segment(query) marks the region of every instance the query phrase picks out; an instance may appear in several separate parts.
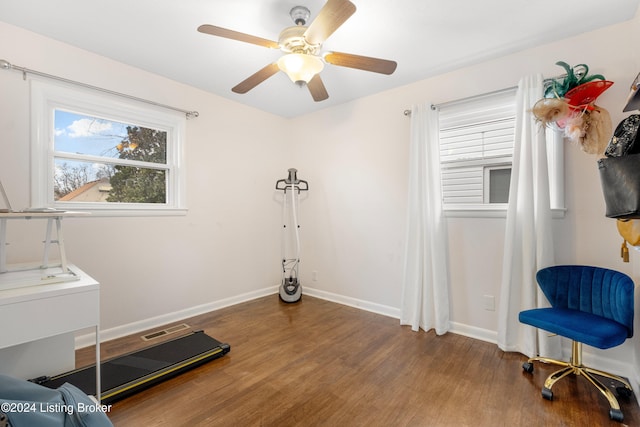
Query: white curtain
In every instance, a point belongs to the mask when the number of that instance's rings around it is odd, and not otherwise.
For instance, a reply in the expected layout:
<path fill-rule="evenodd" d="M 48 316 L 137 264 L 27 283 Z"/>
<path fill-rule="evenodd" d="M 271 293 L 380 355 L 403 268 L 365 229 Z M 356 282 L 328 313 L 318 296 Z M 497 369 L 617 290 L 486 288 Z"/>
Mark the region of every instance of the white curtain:
<path fill-rule="evenodd" d="M 443 218 L 441 181 L 440 172 L 438 111 L 429 104 L 412 107 L 411 118 L 411 127 L 408 210 L 405 259 L 401 313 L 401 325 L 410 325 L 413 331 L 435 329 L 437 334 L 445 334 L 449 329 L 448 253 L 445 224 Z"/>
<path fill-rule="evenodd" d="M 549 305 L 534 279 L 537 270 L 554 264 L 554 251 L 550 203 L 546 140 L 544 128 L 538 124 L 530 110 L 536 102 L 543 97 L 543 80 L 541 75 L 523 77 L 518 85 L 516 109 L 515 141 L 506 225 L 503 266 L 498 317 L 498 346 L 505 351 L 516 351 L 532 357 L 538 354 L 553 357 L 560 357 L 560 345 L 559 338 L 550 339 L 545 334 L 530 326 L 519 324 L 518 315 L 522 310 Z"/>

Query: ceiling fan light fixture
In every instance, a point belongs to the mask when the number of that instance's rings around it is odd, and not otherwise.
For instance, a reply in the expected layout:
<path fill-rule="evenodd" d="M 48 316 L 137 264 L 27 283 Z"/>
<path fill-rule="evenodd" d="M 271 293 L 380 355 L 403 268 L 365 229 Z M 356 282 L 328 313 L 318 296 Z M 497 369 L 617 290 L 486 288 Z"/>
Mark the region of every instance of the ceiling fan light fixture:
<path fill-rule="evenodd" d="M 296 84 L 309 83 L 310 80 L 324 68 L 324 62 L 318 57 L 313 55 L 298 53 L 291 53 L 280 57 L 277 63 L 279 69 L 286 73 L 291 80 Z"/>

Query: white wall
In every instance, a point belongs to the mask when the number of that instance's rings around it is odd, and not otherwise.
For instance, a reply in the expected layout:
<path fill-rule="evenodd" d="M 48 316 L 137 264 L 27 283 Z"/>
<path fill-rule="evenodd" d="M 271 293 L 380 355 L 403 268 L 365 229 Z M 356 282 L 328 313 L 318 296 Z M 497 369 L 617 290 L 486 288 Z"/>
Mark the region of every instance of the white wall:
<path fill-rule="evenodd" d="M 559 59 L 572 64 L 587 63 L 594 73 L 601 73 L 615 83 L 597 102 L 610 111 L 614 127 L 624 116 L 622 112 L 630 84 L 640 69 L 640 57 L 633 45 L 639 34 L 638 18 L 631 21 L 475 65 L 370 97 L 305 116 L 296 120 L 297 133 L 307 135 L 296 142 L 297 166 L 312 185 L 313 191 L 303 209 L 307 227 L 305 231 L 302 281 L 334 299 L 393 314 L 400 305 L 408 158 L 409 120 L 402 112 L 413 104 L 429 101 L 436 104 L 515 86 L 522 76 L 537 72 L 549 77 L 562 74 L 564 70 L 555 64 Z M 451 290 L 451 318 L 457 331 L 489 340 L 494 339 L 497 326 L 497 312 L 483 309 L 483 295 L 494 295 L 498 305 L 503 252 L 505 218 L 448 218 Z M 632 267 L 619 259 L 620 239 L 617 234 L 614 221 L 604 217 L 604 205 L 596 162 L 596 158 L 567 143 L 565 147 L 565 171 L 566 217 L 554 220 L 556 259 L 558 263 L 582 263 L 604 266 L 632 274 Z M 610 353 L 593 352 L 594 357 L 613 356 L 615 369 L 625 369 L 616 362 L 630 363 L 633 343 L 629 343 Z M 318 282 L 311 281 L 311 271 L 317 271 Z"/>
<path fill-rule="evenodd" d="M 599 104 L 610 111 L 615 126 L 623 116 L 621 111 L 631 81 L 640 67 L 639 58 L 630 56 L 629 49 L 611 47 L 629 45 L 638 24 L 634 21 L 469 67 L 397 89 L 305 116 L 295 121 L 299 134 L 306 131 L 306 136 L 296 143 L 299 169 L 315 184 L 316 192 L 304 208 L 307 215 L 313 215 L 313 237 L 305 240 L 307 263 L 303 271 L 318 270 L 317 288 L 393 307 L 401 305 L 398 282 L 401 275 L 404 238 L 409 122 L 402 112 L 413 104 L 430 101 L 436 104 L 517 85 L 519 78 L 526 74 L 540 72 L 547 76 L 556 76 L 564 71 L 554 63 L 560 59 L 572 64 L 586 62 L 592 69 L 617 83 L 599 99 Z M 555 221 L 558 236 L 556 248 L 558 261 L 593 263 L 631 270 L 617 259 L 619 246 L 614 221 L 606 219 L 595 158 L 568 144 L 565 148 L 566 166 L 566 218 Z M 478 296 L 489 294 L 497 295 L 501 270 L 504 219 L 448 218 L 453 299 L 453 320 L 492 330 L 496 329 L 495 315 L 484 313 L 478 302 Z M 359 254 L 349 253 L 354 247 L 367 249 Z"/>
<path fill-rule="evenodd" d="M 413 104 L 427 101 L 440 103 L 517 85 L 520 76 L 537 72 L 551 77 L 563 72 L 554 62 L 583 63 L 617 83 L 602 96 L 598 103 L 610 111 L 615 126 L 623 116 L 621 111 L 630 83 L 640 69 L 640 59 L 633 44 L 640 36 L 636 20 L 510 55 L 291 120 L 282 119 L 1 23 L 0 44 L 4 59 L 20 65 L 148 99 L 199 111 L 200 118 L 188 122 L 189 213 L 183 217 L 155 218 L 92 218 L 64 221 L 70 258 L 102 283 L 102 328 L 116 331 L 129 325 L 159 323 L 171 313 L 182 313 L 261 293 L 279 282 L 280 209 L 273 192 L 274 180 L 286 177 L 286 168 L 297 167 L 301 178 L 309 181 L 311 191 L 301 207 L 302 247 L 301 279 L 310 293 L 394 315 L 399 313 L 404 242 L 409 130 L 409 120 L 402 112 Z M 482 295 L 499 296 L 504 230 L 503 218 L 448 218 L 451 277 L 451 317 L 456 330 L 489 339 L 496 334 L 496 311 L 483 310 Z M 554 221 L 557 262 L 595 264 L 632 273 L 631 265 L 622 263 L 618 256 L 620 243 L 613 220 L 606 219 L 595 158 L 566 145 L 566 217 Z M 17 207 L 27 206 L 29 173 L 28 87 L 19 73 L 0 73 L 0 175 Z M 12 225 L 10 260 L 21 261 L 32 256 L 33 249 L 18 241 L 24 236 L 41 239 L 30 224 Z M 608 354 L 612 363 L 628 364 L 632 342 Z"/>
<path fill-rule="evenodd" d="M 180 312 L 205 304 L 214 304 L 272 290 L 279 281 L 280 243 L 279 236 L 280 208 L 273 198 L 273 189 L 276 179 L 284 177 L 290 164 L 286 141 L 280 136 L 287 122 L 283 119 L 66 45 L 5 24 L 0 23 L 0 50 L 4 59 L 14 64 L 170 105 L 199 111 L 199 118 L 187 121 L 188 212 L 187 216 L 144 218 L 87 218 L 64 220 L 64 229 L 69 259 L 102 283 L 102 328 L 108 330 L 142 321 L 144 327 L 149 319 Z M 0 71 L 0 176 L 16 209 L 29 206 L 29 81 L 23 81 L 21 73 L 13 71 Z M 8 262 L 36 261 L 44 234 L 44 221 L 10 221 Z"/>

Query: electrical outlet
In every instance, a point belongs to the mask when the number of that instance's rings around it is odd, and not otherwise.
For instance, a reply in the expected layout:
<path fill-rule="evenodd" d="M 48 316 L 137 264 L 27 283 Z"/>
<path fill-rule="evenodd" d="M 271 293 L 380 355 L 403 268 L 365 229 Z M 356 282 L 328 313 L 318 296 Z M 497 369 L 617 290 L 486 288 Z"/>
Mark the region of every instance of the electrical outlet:
<path fill-rule="evenodd" d="M 313 270 L 311 276 L 312 274 L 312 280 L 313 282 L 317 282 L 318 279 L 317 274 L 318 274 L 317 271 Z"/>
<path fill-rule="evenodd" d="M 495 311 L 495 297 L 492 295 L 484 295 L 483 297 L 484 305 L 484 309 L 488 311 Z"/>

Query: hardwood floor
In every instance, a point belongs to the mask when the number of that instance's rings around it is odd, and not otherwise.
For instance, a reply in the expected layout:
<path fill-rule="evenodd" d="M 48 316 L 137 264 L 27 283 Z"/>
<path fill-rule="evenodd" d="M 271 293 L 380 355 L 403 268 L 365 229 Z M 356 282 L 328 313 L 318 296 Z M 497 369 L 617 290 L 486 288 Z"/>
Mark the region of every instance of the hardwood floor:
<path fill-rule="evenodd" d="M 232 350 L 223 357 L 116 403 L 108 415 L 115 426 L 408 426 L 622 426 L 608 418 L 608 402 L 582 378 L 566 378 L 554 386 L 554 402 L 544 400 L 540 393 L 545 377 L 555 369 L 537 364 L 533 375 L 523 373 L 521 366 L 526 357 L 519 354 L 501 352 L 496 345 L 453 334 L 437 336 L 432 332 L 415 332 L 400 326 L 398 320 L 307 296 L 295 304 L 284 304 L 274 295 L 185 320 L 195 330 L 201 329 L 218 340 L 230 344 Z M 103 357 L 107 358 L 150 345 L 135 335 L 102 344 Z M 620 402 L 625 418 L 624 425 L 640 426 L 640 408 L 633 397 Z M 78 351 L 78 364 L 92 360 L 91 348 Z"/>

